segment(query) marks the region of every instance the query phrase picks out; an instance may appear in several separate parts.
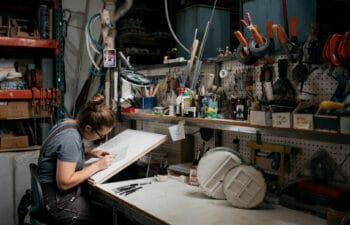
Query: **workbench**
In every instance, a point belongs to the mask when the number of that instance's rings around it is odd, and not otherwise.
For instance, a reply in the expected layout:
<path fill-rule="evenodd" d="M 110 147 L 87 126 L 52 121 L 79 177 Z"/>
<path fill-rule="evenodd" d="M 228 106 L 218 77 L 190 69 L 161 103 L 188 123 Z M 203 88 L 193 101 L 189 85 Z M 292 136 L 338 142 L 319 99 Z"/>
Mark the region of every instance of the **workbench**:
<path fill-rule="evenodd" d="M 326 220 L 307 213 L 286 208 L 278 205 L 274 205 L 270 208 L 248 209 L 239 209 L 232 206 L 228 201 L 212 199 L 202 193 L 200 187 L 190 185 L 181 181 L 174 177 L 170 177 L 165 181 L 159 182 L 152 178 L 147 178 L 100 184 L 92 185 L 92 194 L 100 200 L 113 207 L 114 220 L 114 224 L 117 225 L 117 212 L 119 211 L 133 218 L 142 224 L 149 225 L 163 224 L 186 225 L 257 225 L 308 225 L 313 224 L 322 225 L 326 225 Z M 140 189 L 126 196 L 115 193 L 113 190 L 119 187 L 137 183 L 147 183 Z"/>

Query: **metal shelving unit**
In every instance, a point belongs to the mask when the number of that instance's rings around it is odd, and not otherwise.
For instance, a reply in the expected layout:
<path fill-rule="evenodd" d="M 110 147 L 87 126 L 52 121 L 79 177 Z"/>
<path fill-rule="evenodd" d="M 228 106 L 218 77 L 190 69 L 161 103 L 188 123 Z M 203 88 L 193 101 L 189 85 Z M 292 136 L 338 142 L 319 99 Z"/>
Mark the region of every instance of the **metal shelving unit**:
<path fill-rule="evenodd" d="M 49 99 L 53 98 L 53 97 L 52 93 L 44 92 L 41 93 L 39 89 L 37 89 L 33 91 L 31 90 L 0 90 L 0 100 L 10 100 L 29 99 L 38 99 L 42 98 L 45 99 L 49 98 Z M 33 97 L 33 93 L 34 91 L 34 95 Z"/>
<path fill-rule="evenodd" d="M 60 97 L 63 93 L 64 88 L 64 67 L 63 50 L 64 46 L 62 34 L 62 0 L 47 0 L 44 2 L 52 3 L 54 12 L 54 21 L 53 25 L 54 35 L 54 39 L 44 39 L 28 37 L 0 37 L 0 47 L 13 48 L 17 51 L 24 49 L 33 49 L 52 50 L 54 54 L 55 60 L 55 70 L 56 86 L 60 91 Z M 0 90 L 0 100 L 14 100 L 29 99 L 52 98 L 51 94 L 41 93 L 39 89 L 33 91 L 28 89 L 26 90 Z M 61 97 L 61 102 L 57 109 L 57 113 L 56 116 L 58 120 L 63 118 L 64 116 L 63 98 Z"/>
<path fill-rule="evenodd" d="M 56 87 L 60 90 L 62 95 L 61 102 L 61 103 L 57 110 L 57 114 L 56 116 L 58 120 L 59 120 L 65 117 L 64 106 L 64 100 L 63 95 L 65 88 L 65 77 L 64 56 L 64 44 L 63 29 L 62 24 L 63 26 L 62 17 L 63 12 L 62 9 L 62 0 L 55 0 L 55 4 L 54 23 L 54 36 L 58 43 L 59 53 L 60 54 L 56 54 L 56 64 L 55 62 L 56 68 L 55 67 L 56 75 Z"/>
<path fill-rule="evenodd" d="M 11 37 L 0 37 L 0 46 L 18 47 L 35 48 L 51 49 L 55 50 L 55 54 L 59 54 L 58 41 L 56 40 L 39 39 L 33 38 L 12 37 Z"/>
<path fill-rule="evenodd" d="M 16 102 L 20 105 L 22 101 L 29 105 L 32 114 L 20 116 L 5 116 L 0 119 L 5 123 L 17 120 L 23 120 L 27 127 L 31 127 L 26 130 L 22 130 L 21 134 L 26 134 L 29 138 L 29 147 L 19 147 L 7 149 L 0 149 L 1 152 L 8 151 L 21 151 L 36 150 L 40 149 L 41 139 L 45 138 L 46 132 L 39 129 L 49 129 L 53 122 L 64 117 L 63 97 L 64 89 L 64 69 L 63 52 L 64 44 L 62 34 L 62 0 L 32 0 L 28 1 L 18 0 L 14 0 L 14 2 L 6 2 L 0 4 L 0 9 L 4 16 L 6 16 L 7 11 L 19 17 L 24 16 L 26 20 L 33 20 L 37 14 L 37 11 L 41 4 L 47 4 L 52 12 L 52 17 L 50 17 L 50 34 L 49 39 L 38 38 L 38 35 L 25 35 L 13 36 L 13 34 L 8 33 L 9 36 L 0 36 L 0 49 L 4 52 L 9 53 L 7 58 L 31 59 L 35 62 L 44 58 L 49 58 L 53 63 L 51 64 L 53 73 L 51 77 L 53 81 L 51 88 L 36 88 L 20 90 L 0 90 L 0 101 Z M 55 108 L 54 115 L 53 112 L 53 108 Z"/>

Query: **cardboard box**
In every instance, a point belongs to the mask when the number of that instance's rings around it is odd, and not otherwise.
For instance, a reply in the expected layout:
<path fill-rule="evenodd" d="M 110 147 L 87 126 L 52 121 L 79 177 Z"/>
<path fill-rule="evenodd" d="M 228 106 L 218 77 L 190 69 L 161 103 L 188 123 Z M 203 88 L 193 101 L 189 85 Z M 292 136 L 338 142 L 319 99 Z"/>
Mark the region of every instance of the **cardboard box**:
<path fill-rule="evenodd" d="M 23 136 L 5 135 L 0 135 L 0 149 L 20 148 L 24 147 L 28 147 L 29 145 L 28 136 Z"/>
<path fill-rule="evenodd" d="M 293 112 L 292 116 L 293 120 L 293 127 L 294 129 L 313 130 L 314 128 L 314 116 L 316 105 L 309 102 L 300 102 Z M 306 112 L 311 112 L 309 113 L 304 113 Z"/>
<path fill-rule="evenodd" d="M 31 101 L 8 101 L 3 104 L 0 104 L 0 119 L 15 118 L 22 118 L 39 117 L 50 117 L 51 115 L 52 114 L 45 110 L 40 110 L 37 114 L 33 108 Z"/>
<path fill-rule="evenodd" d="M 32 106 L 30 102 L 28 101 L 9 101 L 7 105 L 8 110 L 7 115 L 8 118 L 13 118 L 26 117 L 30 117 L 32 114 Z"/>
<path fill-rule="evenodd" d="M 349 134 L 350 134 L 350 117 L 341 116 L 340 119 L 340 133 Z"/>
<path fill-rule="evenodd" d="M 271 126 L 272 122 L 271 113 L 270 111 L 261 111 L 251 110 L 250 113 L 250 124 L 253 125 L 267 126 Z"/>
<path fill-rule="evenodd" d="M 291 128 L 291 113 L 289 112 L 273 112 L 272 115 L 272 127 L 287 128 Z"/>
<path fill-rule="evenodd" d="M 7 105 L 0 105 L 0 119 L 6 119 L 8 116 L 8 112 Z"/>

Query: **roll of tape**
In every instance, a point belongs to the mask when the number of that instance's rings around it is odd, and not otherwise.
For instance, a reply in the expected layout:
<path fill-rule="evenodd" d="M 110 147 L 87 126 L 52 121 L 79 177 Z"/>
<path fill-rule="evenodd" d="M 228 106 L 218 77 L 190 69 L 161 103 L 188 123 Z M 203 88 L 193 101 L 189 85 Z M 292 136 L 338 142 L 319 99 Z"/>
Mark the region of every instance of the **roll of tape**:
<path fill-rule="evenodd" d="M 220 70 L 219 74 L 220 78 L 224 78 L 228 75 L 228 71 L 225 69 L 221 69 L 223 70 Z"/>

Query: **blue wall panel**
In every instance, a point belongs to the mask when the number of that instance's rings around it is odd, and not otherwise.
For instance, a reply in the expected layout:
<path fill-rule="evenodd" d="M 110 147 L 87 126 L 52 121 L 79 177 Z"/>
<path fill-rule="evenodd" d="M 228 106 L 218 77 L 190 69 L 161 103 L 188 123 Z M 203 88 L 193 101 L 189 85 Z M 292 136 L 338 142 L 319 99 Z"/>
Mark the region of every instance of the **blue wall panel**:
<path fill-rule="evenodd" d="M 250 12 L 252 17 L 253 23 L 258 25 L 258 29 L 261 34 L 266 34 L 266 20 L 272 20 L 274 24 L 281 24 L 284 28 L 284 23 L 282 5 L 282 0 L 251 0 L 253 1 L 248 1 L 243 4 L 243 13 Z M 315 22 L 316 22 L 316 0 L 287 0 L 287 8 L 288 22 L 291 16 L 297 16 L 298 22 L 298 40 L 303 41 L 307 38 L 308 34 L 309 24 Z M 248 38 L 250 36 L 245 28 L 244 33 Z"/>
<path fill-rule="evenodd" d="M 200 5 L 196 5 L 180 10 L 176 15 L 176 34 L 179 40 L 189 49 L 192 45 L 193 39 L 196 27 L 198 30 L 197 35 L 197 39 L 199 39 L 200 45 L 203 37 L 206 25 L 210 18 L 212 10 L 212 6 Z M 229 45 L 230 37 L 230 12 L 226 9 L 216 8 L 210 28 L 206 43 L 204 49 L 203 56 L 204 58 L 213 57 L 217 57 L 217 48 L 224 48 Z M 187 53 L 178 45 L 177 47 L 179 55 L 186 58 L 189 58 L 189 54 Z"/>

